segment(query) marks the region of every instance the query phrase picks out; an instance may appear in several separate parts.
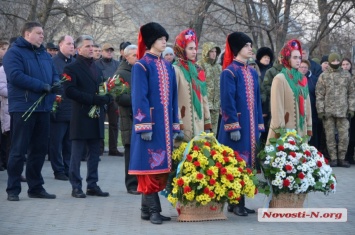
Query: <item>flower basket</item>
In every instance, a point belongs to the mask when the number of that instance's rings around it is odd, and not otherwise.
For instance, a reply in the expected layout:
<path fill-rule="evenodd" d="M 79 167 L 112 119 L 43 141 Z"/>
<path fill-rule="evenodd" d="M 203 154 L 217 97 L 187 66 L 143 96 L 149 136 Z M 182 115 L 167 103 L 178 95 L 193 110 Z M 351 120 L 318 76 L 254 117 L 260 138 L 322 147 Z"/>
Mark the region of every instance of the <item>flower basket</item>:
<path fill-rule="evenodd" d="M 195 222 L 206 221 L 221 220 L 225 220 L 228 218 L 224 215 L 223 211 L 224 207 L 224 203 L 209 202 L 207 205 L 202 205 L 197 207 L 195 203 L 189 203 L 185 205 L 181 205 L 179 209 L 179 215 L 177 219 L 177 221 L 182 222 Z"/>
<path fill-rule="evenodd" d="M 327 195 L 330 193 L 335 193 L 336 187 L 336 179 L 328 162 L 320 152 L 313 146 L 308 145 L 308 136 L 302 138 L 298 135 L 296 130 L 280 129 L 279 131 L 281 135 L 279 139 L 269 138 L 270 144 L 265 147 L 258 155 L 262 172 L 264 177 L 264 182 L 259 181 L 259 192 L 272 195 L 270 207 L 280 207 L 280 205 L 287 207 L 302 207 L 303 202 L 295 203 L 300 199 L 304 198 L 306 193 L 318 191 L 323 192 Z"/>
<path fill-rule="evenodd" d="M 301 193 L 303 194 L 285 193 L 281 193 L 277 195 L 273 195 L 272 199 L 269 204 L 269 208 L 303 208 L 303 205 L 307 194 Z"/>
<path fill-rule="evenodd" d="M 227 219 L 223 214 L 223 207 L 224 203 L 238 204 L 241 196 L 253 197 L 257 193 L 255 171 L 246 167 L 246 162 L 239 156 L 238 152 L 234 151 L 230 148 L 219 143 L 211 132 L 210 134 L 203 133 L 193 138 L 189 143 L 183 143 L 174 151 L 172 156 L 176 169 L 173 169 L 174 175 L 167 186 L 166 191 L 167 198 L 174 206 L 178 205 L 177 209 L 179 213 L 178 221 L 198 221 Z"/>

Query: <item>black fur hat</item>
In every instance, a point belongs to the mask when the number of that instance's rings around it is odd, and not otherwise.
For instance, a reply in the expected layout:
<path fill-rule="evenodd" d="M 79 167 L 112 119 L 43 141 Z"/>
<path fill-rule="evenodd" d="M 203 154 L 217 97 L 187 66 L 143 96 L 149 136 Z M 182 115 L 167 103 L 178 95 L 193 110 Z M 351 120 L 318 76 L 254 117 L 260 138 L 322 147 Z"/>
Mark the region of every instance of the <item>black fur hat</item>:
<path fill-rule="evenodd" d="M 274 54 L 272 50 L 270 48 L 266 47 L 262 47 L 258 49 L 256 54 L 256 58 L 259 62 L 262 58 L 262 57 L 266 55 L 270 57 L 270 63 L 272 63 L 274 59 Z"/>
<path fill-rule="evenodd" d="M 247 35 L 241 32 L 234 32 L 228 36 L 228 42 L 234 56 L 238 56 L 237 55 L 242 48 L 248 43 L 251 43 L 252 45 L 252 41 L 251 38 Z"/>
<path fill-rule="evenodd" d="M 168 42 L 169 36 L 165 29 L 159 24 L 154 22 L 150 22 L 142 26 L 140 29 L 144 43 L 149 50 L 151 47 L 158 38 L 165 36 Z"/>

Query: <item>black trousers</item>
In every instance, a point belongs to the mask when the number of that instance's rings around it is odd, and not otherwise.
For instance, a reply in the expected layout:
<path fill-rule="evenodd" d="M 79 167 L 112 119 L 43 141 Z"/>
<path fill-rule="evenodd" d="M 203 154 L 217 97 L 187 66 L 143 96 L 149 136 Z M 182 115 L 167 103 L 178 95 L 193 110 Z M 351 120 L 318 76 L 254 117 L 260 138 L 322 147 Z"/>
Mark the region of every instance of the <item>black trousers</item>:
<path fill-rule="evenodd" d="M 130 190 L 132 190 L 136 191 L 137 189 L 138 183 L 136 175 L 130 175 L 128 174 L 130 158 L 130 144 L 126 144 L 124 147 L 125 149 L 124 153 L 125 161 L 125 183 L 127 191 Z"/>

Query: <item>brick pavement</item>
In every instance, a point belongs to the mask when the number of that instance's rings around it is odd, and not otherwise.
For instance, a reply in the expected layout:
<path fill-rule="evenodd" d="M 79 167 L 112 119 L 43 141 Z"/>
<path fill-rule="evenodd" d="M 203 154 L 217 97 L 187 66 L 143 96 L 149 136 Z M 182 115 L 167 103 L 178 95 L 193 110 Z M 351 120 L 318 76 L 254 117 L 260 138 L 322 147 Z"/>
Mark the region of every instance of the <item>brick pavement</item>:
<path fill-rule="evenodd" d="M 348 211 L 348 223 L 258 223 L 256 214 L 245 217 L 239 217 L 227 212 L 228 220 L 220 221 L 185 223 L 176 222 L 177 212 L 165 199 L 161 198 L 164 215 L 172 216 L 172 222 L 166 222 L 162 225 L 153 225 L 148 221 L 141 221 L 140 216 L 140 196 L 131 195 L 126 193 L 123 179 L 124 175 L 124 161 L 122 157 L 103 156 L 99 168 L 100 181 L 99 186 L 104 190 L 110 192 L 110 197 L 106 198 L 90 197 L 83 199 L 78 199 L 71 197 L 71 187 L 69 182 L 54 180 L 49 160 L 45 162 L 42 173 L 45 181 L 46 191 L 57 194 L 57 199 L 52 200 L 27 198 L 27 183 L 22 183 L 23 187 L 19 202 L 10 202 L 6 200 L 7 195 L 5 190 L 7 177 L 6 171 L 0 173 L 0 235 L 6 234 L 24 234 L 28 235 L 57 234 L 149 234 L 261 234 L 346 234 L 355 234 L 355 215 L 354 190 L 355 166 L 348 169 L 340 168 L 333 168 L 338 180 L 337 193 L 325 197 L 322 193 L 310 193 L 305 203 L 305 207 L 314 207 L 318 208 L 327 207 L 346 207 Z M 263 206 L 265 195 L 259 194 L 253 199 L 247 199 L 247 207 L 256 209 Z M 85 176 L 86 168 L 86 163 L 82 161 L 82 176 Z M 84 190 L 87 183 L 83 182 Z"/>

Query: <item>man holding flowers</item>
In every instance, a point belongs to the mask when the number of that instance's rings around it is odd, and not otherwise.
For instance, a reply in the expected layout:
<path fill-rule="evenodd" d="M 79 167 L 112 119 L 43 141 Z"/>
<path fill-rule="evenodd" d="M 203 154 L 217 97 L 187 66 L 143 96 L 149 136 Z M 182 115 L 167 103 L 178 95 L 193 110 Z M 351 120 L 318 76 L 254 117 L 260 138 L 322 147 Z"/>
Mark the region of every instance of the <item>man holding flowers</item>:
<path fill-rule="evenodd" d="M 42 177 L 41 172 L 48 149 L 48 142 L 50 117 L 50 113 L 55 96 L 51 92 L 55 92 L 60 85 L 52 89 L 52 85 L 56 85 L 59 79 L 50 56 L 45 50 L 43 43 L 44 35 L 42 25 L 37 22 L 26 22 L 22 28 L 21 37 L 18 37 L 6 54 L 3 60 L 3 64 L 8 81 L 8 91 L 9 111 L 11 118 L 11 146 L 8 163 L 8 179 L 7 192 L 9 201 L 19 201 L 19 195 L 21 191 L 21 174 L 23 170 L 24 161 L 23 156 L 27 153 L 26 174 L 27 182 L 29 187 L 28 192 L 28 196 L 32 198 L 39 198 L 54 199 L 56 195 L 47 193 L 43 186 L 44 182 Z M 25 119 L 23 116 L 33 105 L 42 96 L 41 102 L 34 106 L 33 113 Z"/>
<path fill-rule="evenodd" d="M 99 115 L 98 118 L 90 117 L 88 114 L 93 105 L 99 106 L 98 112 L 104 114 L 104 106 L 108 104 L 113 100 L 111 94 L 98 95 L 99 90 L 99 86 L 103 81 L 103 76 L 101 71 L 95 64 L 93 58 L 93 37 L 86 35 L 82 35 L 76 40 L 76 44 L 78 51 L 78 55 L 77 60 L 64 68 L 64 73 L 71 77 L 70 81 L 64 83 L 66 96 L 72 100 L 72 110 L 70 132 L 70 137 L 72 141 L 72 152 L 69 170 L 69 179 L 72 186 L 72 196 L 78 198 L 84 198 L 88 195 L 106 197 L 110 194 L 106 192 L 102 192 L 100 188 L 97 184 L 98 178 L 98 167 L 100 152 L 100 140 L 104 138 L 104 115 Z M 88 147 L 89 156 L 87 162 L 88 168 L 86 180 L 87 182 L 87 190 L 85 195 L 82 190 L 82 179 L 80 175 L 80 164 L 83 154 L 85 154 Z"/>

